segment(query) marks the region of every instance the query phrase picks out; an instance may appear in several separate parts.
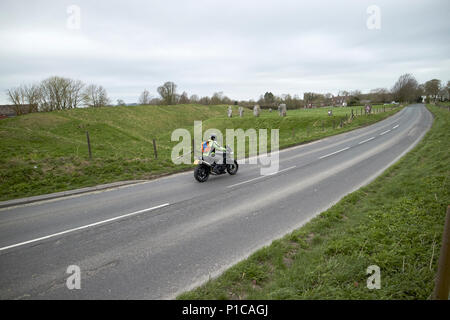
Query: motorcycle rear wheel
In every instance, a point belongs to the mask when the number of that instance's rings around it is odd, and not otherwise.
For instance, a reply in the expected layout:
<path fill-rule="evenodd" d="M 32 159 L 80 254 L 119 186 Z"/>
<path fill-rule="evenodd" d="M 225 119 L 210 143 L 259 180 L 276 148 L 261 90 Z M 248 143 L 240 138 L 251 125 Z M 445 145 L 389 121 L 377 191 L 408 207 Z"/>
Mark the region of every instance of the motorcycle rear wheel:
<path fill-rule="evenodd" d="M 234 164 L 228 164 L 227 167 L 227 172 L 231 175 L 235 175 L 237 172 L 239 167 L 237 162 L 238 161 L 234 160 Z"/>

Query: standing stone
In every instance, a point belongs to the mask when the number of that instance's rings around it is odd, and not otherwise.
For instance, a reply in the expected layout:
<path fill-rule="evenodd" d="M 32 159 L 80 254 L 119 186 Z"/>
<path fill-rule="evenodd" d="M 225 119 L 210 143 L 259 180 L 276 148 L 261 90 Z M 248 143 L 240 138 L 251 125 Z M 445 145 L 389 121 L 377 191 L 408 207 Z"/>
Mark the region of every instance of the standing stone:
<path fill-rule="evenodd" d="M 239 116 L 242 117 L 243 117 L 244 110 L 243 107 L 239 107 Z"/>
<path fill-rule="evenodd" d="M 286 115 L 286 105 L 284 104 L 280 104 L 278 108 L 279 112 L 279 115 L 283 117 L 287 116 Z"/>
<path fill-rule="evenodd" d="M 228 108 L 228 117 L 231 118 L 232 116 L 232 108 L 230 105 Z"/>
<path fill-rule="evenodd" d="M 269 108 L 269 112 L 272 112 L 272 108 Z"/>
<path fill-rule="evenodd" d="M 253 109 L 253 113 L 255 117 L 259 117 L 260 111 L 260 107 L 259 105 L 255 105 Z"/>

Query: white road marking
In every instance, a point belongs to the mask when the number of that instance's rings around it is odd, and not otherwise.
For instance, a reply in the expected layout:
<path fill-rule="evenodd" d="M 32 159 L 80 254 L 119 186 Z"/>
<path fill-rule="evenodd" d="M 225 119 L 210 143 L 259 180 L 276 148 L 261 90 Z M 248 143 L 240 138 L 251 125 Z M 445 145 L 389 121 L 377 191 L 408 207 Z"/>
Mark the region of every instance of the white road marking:
<path fill-rule="evenodd" d="M 117 220 L 134 215 L 155 210 L 169 205 L 169 202 L 164 204 L 160 205 L 154 207 L 141 210 L 123 215 L 105 220 L 90 224 L 71 229 L 60 232 L 42 237 L 15 244 L 0 248 L 0 252 L 11 248 L 22 246 L 27 244 L 36 242 L 62 235 L 72 232 L 76 231 L 103 224 L 109 222 Z"/>
<path fill-rule="evenodd" d="M 350 147 L 347 147 L 345 148 L 332 153 L 319 157 L 319 159 L 322 159 L 330 156 L 344 151 L 350 149 Z"/>
<path fill-rule="evenodd" d="M 295 168 L 297 166 L 291 166 L 293 167 L 286 168 L 278 171 L 271 174 L 268 175 L 273 175 L 286 171 L 290 170 Z"/>
<path fill-rule="evenodd" d="M 267 176 L 261 176 L 248 180 L 242 182 L 227 186 L 227 188 L 229 188 L 243 184 L 250 182 L 266 177 Z"/>
<path fill-rule="evenodd" d="M 385 131 L 381 133 L 380 132 L 380 136 L 381 136 L 391 131 L 390 129 Z"/>
<path fill-rule="evenodd" d="M 297 166 L 291 166 L 293 167 L 286 168 L 273 173 L 268 175 L 264 175 L 248 180 L 231 185 L 227 186 L 227 188 L 231 188 L 240 185 L 250 182 L 266 177 L 278 174 L 279 173 L 289 170 L 293 169 Z"/>
<path fill-rule="evenodd" d="M 372 140 L 376 138 L 375 137 L 371 137 L 371 138 L 365 140 L 358 143 L 358 144 L 362 144 Z"/>
<path fill-rule="evenodd" d="M 397 125 L 392 128 L 395 129 L 400 126 L 398 125 L 400 124 L 397 124 Z"/>

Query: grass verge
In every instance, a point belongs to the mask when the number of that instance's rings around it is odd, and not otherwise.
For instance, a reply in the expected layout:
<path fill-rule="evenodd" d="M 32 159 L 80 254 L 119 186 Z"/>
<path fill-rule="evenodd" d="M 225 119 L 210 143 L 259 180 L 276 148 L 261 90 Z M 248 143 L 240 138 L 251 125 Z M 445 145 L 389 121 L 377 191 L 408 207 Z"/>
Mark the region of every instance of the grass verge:
<path fill-rule="evenodd" d="M 446 209 L 450 201 L 450 112 L 446 109 L 428 105 L 435 117 L 433 126 L 423 139 L 415 148 L 372 183 L 348 195 L 335 205 L 312 220 L 301 228 L 259 250 L 247 259 L 230 268 L 219 277 L 194 290 L 180 295 L 177 299 L 428 299 L 432 293 L 439 255 Z M 381 270 L 381 290 L 369 290 L 366 286 L 367 277 L 366 270 L 369 265 L 378 265 Z"/>

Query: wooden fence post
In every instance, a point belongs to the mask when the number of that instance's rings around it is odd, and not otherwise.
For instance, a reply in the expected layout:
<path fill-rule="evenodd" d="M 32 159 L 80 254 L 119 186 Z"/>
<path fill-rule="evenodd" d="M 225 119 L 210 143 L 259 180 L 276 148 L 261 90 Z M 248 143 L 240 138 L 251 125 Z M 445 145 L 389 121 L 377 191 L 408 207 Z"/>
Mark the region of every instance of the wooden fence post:
<path fill-rule="evenodd" d="M 450 204 L 447 209 L 441 248 L 435 286 L 433 294 L 433 299 L 438 300 L 448 300 L 449 295 L 450 283 Z"/>
<path fill-rule="evenodd" d="M 156 160 L 157 158 L 157 148 L 155 139 L 153 139 L 154 154 L 155 158 Z"/>
<path fill-rule="evenodd" d="M 89 158 L 92 159 L 92 155 L 91 148 L 90 139 L 88 131 L 86 131 L 87 143 L 88 144 Z"/>

